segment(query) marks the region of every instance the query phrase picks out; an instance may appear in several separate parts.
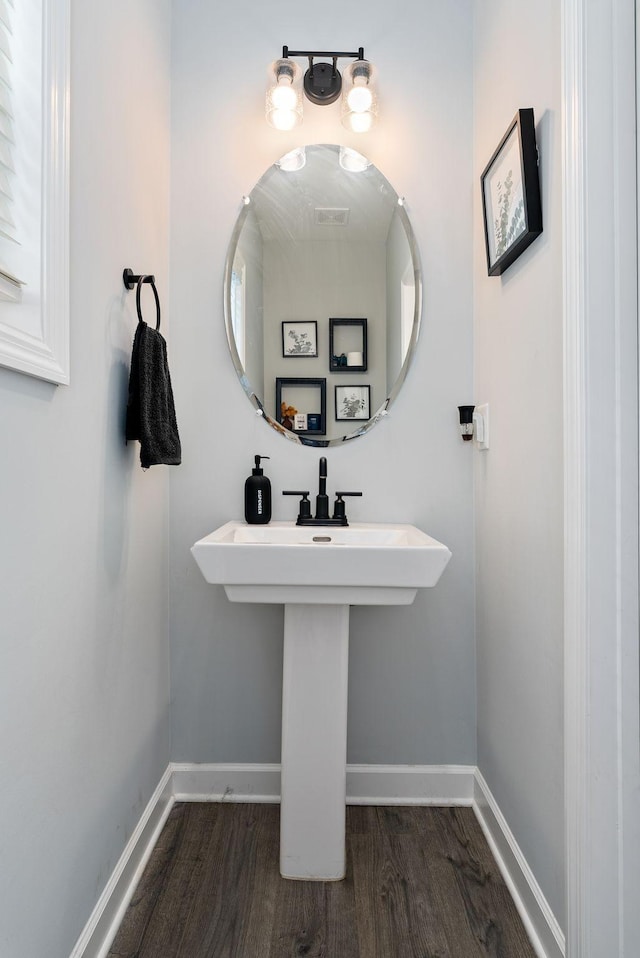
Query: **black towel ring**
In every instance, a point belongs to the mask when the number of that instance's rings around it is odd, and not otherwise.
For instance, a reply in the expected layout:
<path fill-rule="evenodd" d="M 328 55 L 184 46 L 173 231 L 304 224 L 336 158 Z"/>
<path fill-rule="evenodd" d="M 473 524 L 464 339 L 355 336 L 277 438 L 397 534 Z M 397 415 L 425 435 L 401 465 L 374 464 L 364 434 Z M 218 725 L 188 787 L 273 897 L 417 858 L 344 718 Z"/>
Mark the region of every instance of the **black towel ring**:
<path fill-rule="evenodd" d="M 160 327 L 161 312 L 160 307 L 159 297 L 153 276 L 148 276 L 142 275 L 138 277 L 136 293 L 136 302 L 138 318 L 140 323 L 144 322 L 141 309 L 141 290 L 144 283 L 151 285 L 155 298 L 157 315 L 156 330 L 159 331 Z"/>

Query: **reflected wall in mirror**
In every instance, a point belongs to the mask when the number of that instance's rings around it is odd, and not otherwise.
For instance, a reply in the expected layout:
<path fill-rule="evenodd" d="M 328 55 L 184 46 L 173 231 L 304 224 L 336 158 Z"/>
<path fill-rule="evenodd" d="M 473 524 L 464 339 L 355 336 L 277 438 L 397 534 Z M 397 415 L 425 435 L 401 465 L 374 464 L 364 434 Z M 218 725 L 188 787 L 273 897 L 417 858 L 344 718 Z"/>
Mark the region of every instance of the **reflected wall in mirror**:
<path fill-rule="evenodd" d="M 403 203 L 380 171 L 352 151 L 333 145 L 314 145 L 295 151 L 298 168 L 285 157 L 268 170 L 245 200 L 231 240 L 225 271 L 225 316 L 229 347 L 244 390 L 269 424 L 295 443 L 319 446 L 335 445 L 365 433 L 387 410 L 402 385 L 417 341 L 421 312 L 421 273 L 416 243 Z M 336 404 L 347 386 L 366 399 L 355 416 L 345 416 L 345 406 Z M 326 380 L 326 409 L 311 408 L 316 390 L 303 386 L 306 379 L 311 386 Z M 284 381 L 297 381 L 299 392 L 283 389 Z M 296 395 L 305 397 L 304 409 L 296 407 Z"/>

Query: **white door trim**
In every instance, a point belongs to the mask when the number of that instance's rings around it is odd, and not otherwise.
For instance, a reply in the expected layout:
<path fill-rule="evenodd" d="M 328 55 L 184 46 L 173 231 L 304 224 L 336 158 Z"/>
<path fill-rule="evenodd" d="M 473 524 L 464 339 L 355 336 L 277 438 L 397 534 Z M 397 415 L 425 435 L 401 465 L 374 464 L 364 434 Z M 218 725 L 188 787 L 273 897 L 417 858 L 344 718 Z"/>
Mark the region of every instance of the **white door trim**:
<path fill-rule="evenodd" d="M 562 17 L 565 409 L 565 800 L 566 804 L 567 958 L 597 958 L 605 954 L 628 958 L 637 953 L 638 921 L 634 899 L 638 814 L 628 796 L 638 779 L 638 466 L 637 279 L 635 121 L 635 0 L 564 0 Z"/>

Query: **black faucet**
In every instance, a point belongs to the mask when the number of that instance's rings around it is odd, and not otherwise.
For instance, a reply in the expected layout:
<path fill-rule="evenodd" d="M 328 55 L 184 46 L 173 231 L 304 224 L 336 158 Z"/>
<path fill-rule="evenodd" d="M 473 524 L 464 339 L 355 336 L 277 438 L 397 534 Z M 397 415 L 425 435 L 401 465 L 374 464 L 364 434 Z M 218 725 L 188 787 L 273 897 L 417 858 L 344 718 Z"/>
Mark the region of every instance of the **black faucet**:
<path fill-rule="evenodd" d="M 296 495 L 302 497 L 299 506 L 299 512 L 296 524 L 302 526 L 348 526 L 343 496 L 362 496 L 362 492 L 336 492 L 333 517 L 329 517 L 329 498 L 326 492 L 327 466 L 326 456 L 319 459 L 319 490 L 316 499 L 316 514 L 314 518 L 311 514 L 311 504 L 308 499 L 309 491 L 283 491 L 283 495 Z"/>
<path fill-rule="evenodd" d="M 326 457 L 320 457 L 319 464 L 319 491 L 316 497 L 316 520 L 323 520 L 329 518 L 329 499 L 326 493 L 327 463 Z"/>

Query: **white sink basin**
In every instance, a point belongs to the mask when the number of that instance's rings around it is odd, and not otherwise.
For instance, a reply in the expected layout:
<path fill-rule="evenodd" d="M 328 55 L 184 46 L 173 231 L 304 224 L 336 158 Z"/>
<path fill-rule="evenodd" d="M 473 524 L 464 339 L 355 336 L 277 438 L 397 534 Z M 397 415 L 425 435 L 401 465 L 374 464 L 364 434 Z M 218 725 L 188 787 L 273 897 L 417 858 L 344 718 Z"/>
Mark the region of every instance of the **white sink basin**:
<path fill-rule="evenodd" d="M 349 605 L 403 605 L 412 603 L 418 588 L 435 586 L 451 556 L 447 547 L 410 524 L 353 524 L 348 527 L 297 526 L 292 522 L 275 522 L 259 527 L 232 520 L 196 543 L 191 550 L 206 582 L 223 585 L 231 601 L 285 604 L 284 631 L 282 723 L 280 869 L 285 878 L 322 881 L 339 880 L 345 876 L 345 816 L 349 615 Z"/>
<path fill-rule="evenodd" d="M 369 605 L 411 604 L 418 588 L 431 587 L 437 583 L 451 556 L 446 546 L 409 524 L 355 523 L 347 527 L 304 527 L 288 521 L 274 522 L 264 526 L 250 525 L 232 520 L 196 543 L 191 550 L 206 581 L 223 585 L 230 601 L 288 604 L 295 603 Z"/>

